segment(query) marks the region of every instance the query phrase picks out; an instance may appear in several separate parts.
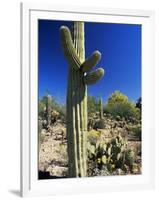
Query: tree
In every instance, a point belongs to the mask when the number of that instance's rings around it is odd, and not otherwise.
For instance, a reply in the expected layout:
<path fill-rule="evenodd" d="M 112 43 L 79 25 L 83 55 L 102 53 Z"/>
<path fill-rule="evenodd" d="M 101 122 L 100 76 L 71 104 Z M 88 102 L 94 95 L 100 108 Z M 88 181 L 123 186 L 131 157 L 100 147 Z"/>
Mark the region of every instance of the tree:
<path fill-rule="evenodd" d="M 127 96 L 123 94 L 119 91 L 115 91 L 108 99 L 108 102 L 107 100 L 105 111 L 110 114 L 114 117 L 118 116 L 125 117 L 126 119 L 133 118 L 131 117 L 138 119 L 140 118 L 140 111 L 133 102 L 129 101 Z"/>
<path fill-rule="evenodd" d="M 142 106 L 142 98 L 141 97 L 137 100 L 136 105 L 136 107 L 140 109 L 141 112 Z"/>
<path fill-rule="evenodd" d="M 128 97 L 120 92 L 121 91 L 115 91 L 115 92 L 111 94 L 111 95 L 108 99 L 108 103 L 110 104 L 114 104 L 119 103 L 117 104 L 121 103 L 125 103 L 128 102 Z"/>

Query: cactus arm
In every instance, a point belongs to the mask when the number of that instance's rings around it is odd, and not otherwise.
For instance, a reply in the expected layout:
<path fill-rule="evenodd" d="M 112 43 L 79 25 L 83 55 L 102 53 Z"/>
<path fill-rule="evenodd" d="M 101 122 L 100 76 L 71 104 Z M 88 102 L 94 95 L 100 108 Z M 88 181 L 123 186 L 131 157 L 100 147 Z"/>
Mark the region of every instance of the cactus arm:
<path fill-rule="evenodd" d="M 64 52 L 64 54 L 70 65 L 74 67 L 74 69 L 78 70 L 80 68 L 81 64 L 80 60 L 74 47 L 70 31 L 68 28 L 69 27 L 62 26 L 60 29 L 61 37 L 62 45 Z"/>
<path fill-rule="evenodd" d="M 87 72 L 91 71 L 91 70 L 95 65 L 96 67 L 96 65 L 99 61 L 101 58 L 101 53 L 99 51 L 95 51 L 91 56 L 87 58 L 81 66 L 81 68 L 83 72 Z"/>
<path fill-rule="evenodd" d="M 85 72 L 89 72 L 98 62 L 101 58 L 101 53 L 98 51 L 96 51 L 81 64 L 79 57 L 74 47 L 70 31 L 67 26 L 62 26 L 60 29 L 61 35 L 61 39 L 64 52 L 64 54 L 68 61 L 74 68 L 75 69 L 79 69 L 80 67 L 82 71 Z"/>
<path fill-rule="evenodd" d="M 90 73 L 85 76 L 84 77 L 84 81 L 86 85 L 90 85 L 95 84 L 98 80 L 102 78 L 104 74 L 104 69 L 103 68 L 99 68 L 93 72 Z"/>

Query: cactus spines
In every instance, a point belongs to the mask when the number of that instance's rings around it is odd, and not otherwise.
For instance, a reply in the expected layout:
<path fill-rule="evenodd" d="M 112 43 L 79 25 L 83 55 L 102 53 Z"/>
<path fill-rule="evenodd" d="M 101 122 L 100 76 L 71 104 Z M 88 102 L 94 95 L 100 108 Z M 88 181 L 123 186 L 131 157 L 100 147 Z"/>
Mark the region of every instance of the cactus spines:
<path fill-rule="evenodd" d="M 97 52 L 87 61 L 89 70 L 87 68 L 84 63 L 85 59 L 84 33 L 84 22 L 74 22 L 73 25 L 72 36 L 70 31 L 68 27 L 62 26 L 60 29 L 61 39 L 62 45 L 64 52 L 64 54 L 68 62 L 69 68 L 68 78 L 67 99 L 67 139 L 68 161 L 68 169 L 69 167 L 68 173 L 69 177 L 82 177 L 87 176 L 87 162 L 86 164 L 87 156 L 87 136 L 86 138 L 87 132 L 87 84 L 84 80 L 87 75 L 86 72 L 92 69 L 93 65 L 99 60 L 99 52 Z M 96 72 L 93 77 L 94 80 L 97 75 L 99 80 L 99 74 L 102 72 Z M 81 64 L 83 63 L 83 71 L 82 69 Z"/>

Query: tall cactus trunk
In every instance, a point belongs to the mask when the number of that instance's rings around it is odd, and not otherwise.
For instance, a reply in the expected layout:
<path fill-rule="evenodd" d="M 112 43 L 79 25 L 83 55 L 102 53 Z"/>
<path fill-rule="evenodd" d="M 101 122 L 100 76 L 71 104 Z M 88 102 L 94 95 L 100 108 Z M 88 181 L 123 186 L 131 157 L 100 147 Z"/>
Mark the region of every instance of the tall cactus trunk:
<path fill-rule="evenodd" d="M 64 51 L 65 56 L 68 61 L 69 67 L 68 79 L 67 98 L 67 138 L 68 160 L 68 177 L 83 177 L 87 176 L 87 162 L 86 164 L 87 156 L 86 148 L 87 140 L 87 85 L 96 83 L 104 74 L 104 69 L 100 68 L 93 72 L 88 74 L 85 72 L 89 72 L 97 63 L 101 56 L 99 52 L 97 51 L 91 56 L 86 60 L 85 59 L 84 34 L 84 22 L 74 22 L 73 25 L 72 36 L 70 30 L 66 27 L 62 26 L 60 29 L 61 33 L 61 38 L 62 44 Z"/>
<path fill-rule="evenodd" d="M 68 162 L 69 166 L 69 177 L 81 177 L 86 176 L 86 149 L 87 115 L 87 90 L 86 86 L 82 80 L 83 78 L 83 74 L 84 72 L 75 69 L 75 67 L 70 64 L 69 69 L 68 87 L 67 94 L 67 139 L 68 143 L 67 145 L 69 158 Z M 83 62 L 85 57 L 84 38 L 84 23 L 82 22 L 74 22 L 73 27 L 72 33 L 73 43 L 78 56 L 79 56 L 80 61 Z"/>
<path fill-rule="evenodd" d="M 103 119 L 103 107 L 102 98 L 100 98 L 100 119 Z"/>

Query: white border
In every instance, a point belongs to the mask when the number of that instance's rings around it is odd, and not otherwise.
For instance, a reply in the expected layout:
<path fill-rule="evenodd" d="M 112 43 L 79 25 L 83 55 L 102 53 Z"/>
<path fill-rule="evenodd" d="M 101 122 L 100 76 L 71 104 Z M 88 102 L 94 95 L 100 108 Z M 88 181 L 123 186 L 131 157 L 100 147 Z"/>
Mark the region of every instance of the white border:
<path fill-rule="evenodd" d="M 21 63 L 22 67 L 21 74 L 21 100 L 22 104 L 21 123 L 21 196 L 37 196 L 59 194 L 63 193 L 64 194 L 102 192 L 141 189 L 149 189 L 154 187 L 154 177 L 155 173 L 154 166 L 154 134 L 154 67 L 154 24 L 154 13 L 150 11 L 123 10 L 115 9 L 76 7 L 59 6 L 37 4 L 25 4 L 21 6 L 21 48 L 22 52 L 21 57 Z M 38 71 L 37 58 L 38 53 L 37 50 L 37 20 L 39 19 L 77 20 L 96 22 L 129 23 L 142 25 L 142 85 L 143 109 L 143 125 L 142 129 L 143 133 L 143 171 L 142 175 L 130 176 L 120 176 L 91 178 L 73 179 L 37 180 L 37 155 L 38 144 L 37 141 L 37 101 L 38 97 L 37 90 L 38 84 L 37 69 Z"/>

